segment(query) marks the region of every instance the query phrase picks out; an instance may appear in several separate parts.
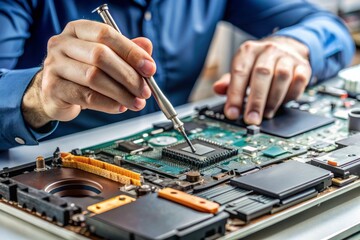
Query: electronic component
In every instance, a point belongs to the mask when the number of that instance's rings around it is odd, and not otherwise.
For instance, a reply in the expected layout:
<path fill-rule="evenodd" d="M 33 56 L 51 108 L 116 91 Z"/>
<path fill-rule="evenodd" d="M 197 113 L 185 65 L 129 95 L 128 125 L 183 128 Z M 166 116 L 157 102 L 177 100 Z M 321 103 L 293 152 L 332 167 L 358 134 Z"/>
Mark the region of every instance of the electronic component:
<path fill-rule="evenodd" d="M 153 187 L 149 185 L 143 185 L 136 188 L 136 193 L 138 197 L 143 196 L 150 193 L 155 192 L 155 190 L 158 188 L 154 187 Z"/>
<path fill-rule="evenodd" d="M 348 92 L 345 90 L 338 88 L 336 88 L 331 86 L 327 86 L 321 85 L 323 86 L 319 86 L 317 90 L 318 90 L 318 94 L 319 93 L 330 95 L 336 97 L 338 97 L 344 99 L 348 97 Z"/>
<path fill-rule="evenodd" d="M 272 146 L 262 151 L 262 154 L 268 157 L 275 158 L 286 153 L 288 153 L 288 151 L 283 149 L 282 147 L 278 146 Z"/>
<path fill-rule="evenodd" d="M 231 203 L 226 206 L 225 211 L 229 213 L 231 216 L 236 217 L 244 221 L 244 222 L 248 222 L 253 219 L 260 216 L 270 213 L 275 205 L 279 204 L 279 200 L 264 196 L 260 195 L 249 195 L 251 196 L 246 196 L 239 199 Z"/>
<path fill-rule="evenodd" d="M 162 122 L 153 124 L 153 128 L 156 129 L 162 129 L 164 131 L 169 131 L 173 129 L 174 129 L 172 122 L 168 122 L 169 121 L 165 122 Z"/>
<path fill-rule="evenodd" d="M 246 127 L 247 131 L 247 134 L 250 135 L 255 135 L 260 133 L 260 127 L 259 127 L 255 125 L 251 125 Z"/>
<path fill-rule="evenodd" d="M 181 191 L 170 188 L 166 188 L 159 190 L 158 195 L 158 196 L 166 199 L 180 204 L 196 210 L 202 212 L 208 213 L 212 213 L 214 214 L 218 212 L 219 208 L 219 204 L 215 203 L 199 197 L 192 195 L 186 193 Z"/>
<path fill-rule="evenodd" d="M 360 146 L 349 146 L 334 151 L 327 154 L 315 158 L 311 160 L 311 164 L 328 170 L 334 173 L 334 175 L 339 177 L 346 178 L 352 174 L 356 175 L 360 175 Z"/>
<path fill-rule="evenodd" d="M 250 146 L 246 146 L 242 148 L 242 152 L 246 154 L 252 155 L 256 154 L 258 149 L 254 147 Z"/>
<path fill-rule="evenodd" d="M 359 177 L 355 175 L 351 175 L 346 178 L 345 179 L 337 177 L 333 178 L 332 181 L 333 185 L 341 187 L 349 184 L 357 180 Z"/>
<path fill-rule="evenodd" d="M 114 197 L 87 207 L 87 211 L 88 210 L 94 213 L 99 214 L 113 209 L 124 205 L 129 203 L 135 201 L 135 199 L 130 197 L 126 195 L 121 195 Z"/>
<path fill-rule="evenodd" d="M 279 199 L 284 199 L 309 189 L 315 189 L 319 192 L 330 186 L 333 175 L 332 172 L 303 163 L 294 161 L 288 161 L 244 176 L 232 179 L 230 184 L 246 189 L 271 197 Z M 303 174 L 299 174 L 300 171 Z"/>
<path fill-rule="evenodd" d="M 141 152 L 150 151 L 152 150 L 152 148 L 148 146 L 146 146 L 140 145 L 130 141 L 122 140 L 120 140 L 116 142 L 116 149 L 127 153 L 134 154 Z"/>
<path fill-rule="evenodd" d="M 92 173 L 123 184 L 127 185 L 132 184 L 137 186 L 141 186 L 140 176 L 141 175 L 137 173 L 124 168 L 120 167 L 98 160 L 82 156 L 75 156 L 69 153 L 62 153 L 62 167 L 75 168 L 88 172 Z"/>
<path fill-rule="evenodd" d="M 0 198 L 4 199 L 8 201 L 17 201 L 17 183 L 15 182 L 11 179 L 6 179 L 0 178 Z"/>
<path fill-rule="evenodd" d="M 333 123 L 335 119 L 312 114 L 308 112 L 290 108 L 284 108 L 286 107 L 279 109 L 277 113 L 274 118 L 270 119 L 264 119 L 261 124 L 260 127 L 261 132 L 284 138 L 290 138 L 295 136 L 315 129 L 332 123 Z M 246 125 L 243 121 L 241 117 L 235 121 L 224 118 L 218 118 L 219 114 L 223 114 L 223 104 L 208 108 L 202 108 L 199 113 L 213 119 L 224 122 L 232 124 L 238 126 L 245 127 Z"/>
<path fill-rule="evenodd" d="M 349 111 L 348 119 L 349 123 L 348 125 L 349 129 L 349 131 L 360 131 L 360 108 L 354 108 Z"/>
<path fill-rule="evenodd" d="M 251 190 L 247 190 L 232 186 L 221 186 L 214 189 L 216 190 L 212 189 L 201 193 L 196 196 L 203 196 L 207 199 L 217 203 L 221 205 L 224 205 L 230 202 L 234 201 L 251 193 L 253 192 Z"/>
<path fill-rule="evenodd" d="M 25 186 L 21 184 L 18 184 L 17 189 L 17 201 L 19 205 L 32 211 L 36 212 L 41 215 L 46 217 L 49 221 L 53 221 L 60 225 L 65 225 L 69 224 L 70 219 L 73 214 L 81 212 L 81 208 L 75 205 L 68 202 L 62 198 L 46 192 Z"/>
<path fill-rule="evenodd" d="M 230 157 L 237 155 L 238 151 L 237 149 L 233 149 L 228 147 L 222 146 L 218 144 L 200 139 L 194 139 L 192 141 L 197 151 L 194 154 L 185 142 L 170 147 L 162 148 L 162 156 L 185 162 L 194 166 L 200 167 L 204 167 Z"/>
<path fill-rule="evenodd" d="M 342 147 L 344 147 L 352 145 L 356 145 L 360 146 L 360 133 L 358 133 L 353 135 L 352 135 L 346 138 L 336 141 L 336 144 Z"/>
<path fill-rule="evenodd" d="M 45 161 L 44 157 L 40 156 L 39 155 L 36 159 L 36 167 L 35 171 L 45 171 L 46 169 Z"/>
<path fill-rule="evenodd" d="M 176 239 L 180 240 L 189 239 L 210 239 L 224 235 L 226 221 L 228 214 L 222 211 L 216 215 L 197 211 L 177 203 L 158 197 L 157 194 L 149 194 L 136 200 L 136 201 L 103 213 L 89 217 L 85 220 L 92 232 L 101 237 L 109 239 Z"/>
<path fill-rule="evenodd" d="M 314 150 L 318 152 L 329 152 L 337 148 L 337 146 L 335 144 L 327 142 L 320 140 L 310 145 L 310 149 Z"/>
<path fill-rule="evenodd" d="M 352 93 L 356 93 L 356 94 L 360 93 L 360 79 L 359 77 L 360 69 L 359 65 L 357 65 L 341 70 L 338 74 L 338 76 L 344 80 L 344 89 Z"/>
<path fill-rule="evenodd" d="M 174 137 L 170 136 L 159 136 L 157 137 L 152 138 L 148 141 L 152 146 L 161 147 L 166 146 L 174 144 L 178 142 L 178 139 Z"/>
<path fill-rule="evenodd" d="M 203 123 L 193 122 L 184 122 L 184 127 L 187 134 L 197 133 L 202 131 L 207 128 L 207 125 Z"/>
<path fill-rule="evenodd" d="M 207 190 L 203 191 L 200 193 L 199 193 L 195 195 L 206 199 L 211 199 L 217 196 L 221 195 L 225 193 L 233 190 L 237 187 L 229 185 L 228 185 L 220 185 Z"/>
<path fill-rule="evenodd" d="M 200 180 L 200 172 L 198 171 L 190 171 L 186 173 L 186 179 L 187 181 L 192 183 L 197 182 Z"/>
<path fill-rule="evenodd" d="M 179 176 L 179 175 L 184 173 L 189 170 L 188 166 L 176 164 L 176 165 L 172 163 L 174 162 L 165 161 L 161 160 L 138 155 L 129 155 L 124 158 L 124 162 L 143 168 L 170 176 Z"/>

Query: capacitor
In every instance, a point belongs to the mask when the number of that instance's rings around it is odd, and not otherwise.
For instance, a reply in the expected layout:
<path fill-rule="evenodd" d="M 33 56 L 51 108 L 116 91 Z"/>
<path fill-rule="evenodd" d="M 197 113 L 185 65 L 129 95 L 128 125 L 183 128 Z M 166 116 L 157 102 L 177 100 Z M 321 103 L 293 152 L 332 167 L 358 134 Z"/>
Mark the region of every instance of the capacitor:
<path fill-rule="evenodd" d="M 46 169 L 45 161 L 44 157 L 40 156 L 39 155 L 36 159 L 36 169 L 34 170 L 39 171 L 45 171 Z"/>
<path fill-rule="evenodd" d="M 136 189 L 136 192 L 138 197 L 141 196 L 148 194 L 155 191 L 155 188 L 150 186 L 151 185 L 143 185 L 141 186 Z"/>
<path fill-rule="evenodd" d="M 349 131 L 360 131 L 360 108 L 355 108 L 350 110 L 348 116 L 349 116 L 348 121 L 349 119 L 349 126 L 348 124 Z"/>
<path fill-rule="evenodd" d="M 200 179 L 200 172 L 198 171 L 190 171 L 186 173 L 186 180 L 189 182 L 198 182 Z"/>

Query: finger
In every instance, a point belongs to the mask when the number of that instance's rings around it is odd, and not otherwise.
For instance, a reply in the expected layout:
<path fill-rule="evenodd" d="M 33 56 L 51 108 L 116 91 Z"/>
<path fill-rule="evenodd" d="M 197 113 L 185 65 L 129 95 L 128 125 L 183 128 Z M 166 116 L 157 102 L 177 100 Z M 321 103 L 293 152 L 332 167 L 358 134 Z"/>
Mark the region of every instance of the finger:
<path fill-rule="evenodd" d="M 153 47 L 151 41 L 147 38 L 141 37 L 136 38 L 132 39 L 133 42 L 143 49 L 150 55 L 152 55 Z"/>
<path fill-rule="evenodd" d="M 65 34 L 69 34 L 83 40 L 104 44 L 110 48 L 119 56 L 126 62 L 128 63 L 142 75 L 142 76 L 149 77 L 155 74 L 156 70 L 156 66 L 154 61 L 150 55 L 143 49 L 126 37 L 119 33 L 114 29 L 107 24 L 86 20 L 79 20 L 68 23 L 64 31 Z"/>
<path fill-rule="evenodd" d="M 289 88 L 293 75 L 294 67 L 294 63 L 292 59 L 288 57 L 282 57 L 277 61 L 274 72 L 274 75 L 267 101 L 264 113 L 265 118 L 273 118 L 273 117 L 283 101 Z"/>
<path fill-rule="evenodd" d="M 240 47 L 233 60 L 231 70 L 231 76 L 230 83 L 227 90 L 227 100 L 225 106 L 225 114 L 228 118 L 233 120 L 238 118 L 240 114 L 243 101 L 250 76 L 252 67 L 258 54 L 261 49 L 260 44 L 252 41 L 250 41 L 245 43 Z"/>
<path fill-rule="evenodd" d="M 275 62 L 277 61 L 278 55 L 276 51 L 272 45 L 266 45 L 266 50 L 259 55 L 255 63 L 251 74 L 250 87 L 250 93 L 248 97 L 248 100 L 244 115 L 244 121 L 248 124 L 253 124 L 257 125 L 261 123 L 266 102 L 270 88 L 274 72 Z"/>
<path fill-rule="evenodd" d="M 300 64 L 295 67 L 293 75 L 293 79 L 290 86 L 285 98 L 285 102 L 287 102 L 291 100 L 295 100 L 299 98 L 304 91 L 310 79 L 311 75 L 311 68 L 306 65 Z"/>
<path fill-rule="evenodd" d="M 93 90 L 116 101 L 120 104 L 130 109 L 135 111 L 141 109 L 145 106 L 145 100 L 136 97 L 126 90 L 125 87 L 120 84 L 106 74 L 100 69 L 94 66 L 79 62 L 69 58 L 58 56 L 58 63 L 52 69 L 53 73 L 62 78 L 76 83 L 85 87 L 88 87 Z"/>
<path fill-rule="evenodd" d="M 58 99 L 58 101 L 72 105 L 76 105 L 81 106 L 82 109 L 90 109 L 107 113 L 114 114 L 121 112 L 125 108 L 116 101 L 101 94 L 89 88 L 80 85 L 70 81 L 63 79 L 59 79 L 53 89 L 53 99 Z"/>
<path fill-rule="evenodd" d="M 61 40 L 66 47 L 67 48 L 61 48 L 62 53 L 72 59 L 91 65 L 98 67 L 102 70 L 108 75 L 120 83 L 130 92 L 136 97 L 145 98 L 149 98 L 151 93 L 149 88 L 141 76 L 130 66 L 120 58 L 109 48 L 105 45 L 91 42 L 84 41 L 74 38 L 65 37 L 61 37 Z"/>
<path fill-rule="evenodd" d="M 217 81 L 213 84 L 213 89 L 215 92 L 216 93 L 221 95 L 225 95 L 227 92 L 228 87 L 230 83 L 231 75 L 228 73 L 226 73 Z"/>

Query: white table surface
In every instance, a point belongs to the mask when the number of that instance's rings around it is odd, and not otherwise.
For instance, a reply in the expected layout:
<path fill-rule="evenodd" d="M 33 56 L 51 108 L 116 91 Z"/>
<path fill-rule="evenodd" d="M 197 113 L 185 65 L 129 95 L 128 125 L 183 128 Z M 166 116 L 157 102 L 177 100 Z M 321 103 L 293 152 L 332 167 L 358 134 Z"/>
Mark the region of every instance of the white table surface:
<path fill-rule="evenodd" d="M 347 193 L 321 204 L 320 206 L 313 207 L 308 210 L 249 236 L 245 239 L 334 239 L 339 239 L 343 236 L 338 233 L 351 229 L 347 232 L 360 232 L 360 187 Z M 14 148 L 4 152 L 0 152 L 0 169 L 4 167 L 11 167 L 30 162 L 35 160 L 37 155 L 50 156 L 57 146 L 63 151 L 69 151 L 75 148 L 83 148 L 103 142 L 123 137 L 151 127 L 153 123 L 166 120 L 162 113 L 159 112 L 142 117 L 120 122 L 78 133 L 40 143 L 38 146 L 23 146 Z M 0 239 L 58 239 L 60 238 L 31 224 L 23 221 L 4 212 L 0 211 Z M 199 102 L 195 104 L 188 104 L 177 108 L 180 117 L 188 115 L 192 113 L 195 106 L 212 105 L 219 101 L 221 98 L 212 98 L 212 99 Z M 360 239 L 360 235 L 355 235 L 351 239 Z"/>

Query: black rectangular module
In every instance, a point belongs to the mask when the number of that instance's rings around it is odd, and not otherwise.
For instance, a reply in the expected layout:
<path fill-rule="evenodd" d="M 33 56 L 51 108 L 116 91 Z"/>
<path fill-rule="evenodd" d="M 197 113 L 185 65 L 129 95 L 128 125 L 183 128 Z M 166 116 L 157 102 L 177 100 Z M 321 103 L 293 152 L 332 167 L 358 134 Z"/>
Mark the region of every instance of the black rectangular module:
<path fill-rule="evenodd" d="M 355 145 L 360 146 L 360 133 L 358 133 L 353 135 L 352 135 L 346 138 L 336 141 L 335 143 L 341 147 L 347 147 L 345 146 Z"/>
<path fill-rule="evenodd" d="M 134 154 L 141 152 L 150 151 L 152 150 L 152 148 L 148 146 L 144 146 L 139 144 L 137 144 L 133 142 L 125 140 L 120 140 L 116 142 L 116 149 L 127 153 Z"/>
<path fill-rule="evenodd" d="M 3 198 L 9 201 L 17 201 L 17 184 L 12 181 L 12 180 L 7 178 L 7 179 L 0 178 L 0 198 Z"/>
<path fill-rule="evenodd" d="M 218 144 L 201 139 L 193 139 L 192 142 L 197 152 L 193 153 L 187 143 L 185 142 L 175 145 L 168 147 L 162 149 L 162 156 L 171 158 L 177 160 L 186 162 L 194 166 L 199 167 L 205 167 L 218 162 L 227 158 L 237 155 L 238 151 L 239 150 L 219 145 Z"/>
<path fill-rule="evenodd" d="M 273 119 L 264 119 L 260 126 L 261 132 L 284 138 L 290 138 L 295 136 L 315 129 L 332 123 L 333 123 L 335 119 L 312 114 L 311 113 L 295 109 L 287 108 L 281 108 Z M 201 109 L 199 113 L 213 119 L 232 124 L 237 126 L 246 127 L 246 125 L 243 120 L 242 116 L 238 119 L 234 121 L 227 119 L 224 115 L 223 110 L 224 104 L 219 105 L 211 108 L 205 108 Z"/>
<path fill-rule="evenodd" d="M 329 171 L 303 163 L 295 161 L 287 161 L 287 162 L 280 164 L 240 177 L 232 179 L 230 184 L 246 189 L 248 189 L 263 195 L 280 199 L 285 199 L 297 193 L 313 188 L 319 192 L 330 186 L 333 174 Z"/>
<path fill-rule="evenodd" d="M 231 203 L 226 206 L 225 211 L 229 213 L 230 215 L 240 219 L 246 222 L 266 214 L 270 213 L 275 205 L 279 204 L 279 200 L 259 195 L 249 195 L 251 196 L 246 196 L 238 200 Z"/>
<path fill-rule="evenodd" d="M 311 160 L 311 164 L 328 170 L 334 173 L 335 177 L 346 178 L 351 175 L 360 175 L 360 146 L 352 145 L 345 147 L 315 158 Z"/>
<path fill-rule="evenodd" d="M 210 239 L 224 235 L 226 221 L 229 215 L 225 212 L 221 212 L 215 215 L 207 213 L 200 212 L 157 196 L 157 194 L 150 194 L 140 198 L 134 202 L 125 205 L 103 213 L 93 216 L 87 217 L 86 221 L 90 228 L 96 235 L 109 239 L 193 239 Z"/>
<path fill-rule="evenodd" d="M 28 187 L 22 184 L 17 183 L 17 200 L 19 205 L 23 207 L 47 217 L 51 221 L 56 222 L 61 225 L 67 225 L 69 222 L 73 214 L 82 212 L 78 206 L 71 204 L 62 198 L 43 191 Z"/>

